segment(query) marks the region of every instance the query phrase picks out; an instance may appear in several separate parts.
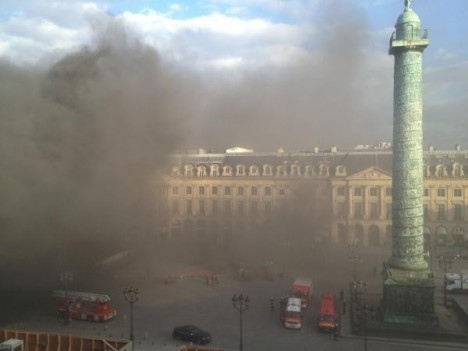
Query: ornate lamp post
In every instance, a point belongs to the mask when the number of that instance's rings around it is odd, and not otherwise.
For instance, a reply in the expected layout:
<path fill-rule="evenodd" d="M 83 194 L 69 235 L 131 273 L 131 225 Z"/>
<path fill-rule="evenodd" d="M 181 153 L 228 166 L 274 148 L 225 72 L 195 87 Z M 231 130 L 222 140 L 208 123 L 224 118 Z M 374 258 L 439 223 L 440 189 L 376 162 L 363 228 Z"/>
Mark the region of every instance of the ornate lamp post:
<path fill-rule="evenodd" d="M 452 259 L 448 257 L 443 256 L 439 256 L 439 267 L 443 269 L 444 271 L 443 282 L 444 302 L 444 306 L 447 307 L 447 288 L 446 290 L 447 281 L 446 277 L 447 269 L 450 269 L 452 266 Z"/>
<path fill-rule="evenodd" d="M 243 312 L 247 310 L 248 310 L 250 301 L 248 296 L 246 295 L 245 297 L 242 293 L 238 296 L 234 294 L 232 298 L 233 308 L 238 311 L 239 311 L 240 315 L 240 336 L 239 351 L 243 351 Z"/>
<path fill-rule="evenodd" d="M 64 288 L 67 302 L 66 310 L 63 316 L 66 323 L 70 321 L 71 301 L 68 300 L 68 289 L 71 284 L 73 281 L 74 277 L 72 272 L 68 271 L 62 271 L 59 276 L 60 282 Z"/>
<path fill-rule="evenodd" d="M 362 257 L 356 253 L 356 249 L 358 246 L 358 242 L 354 242 L 347 245 L 350 252 L 349 260 L 352 266 L 352 275 L 353 281 L 357 281 L 358 277 L 357 270 L 357 264 L 358 262 L 362 262 Z"/>
<path fill-rule="evenodd" d="M 140 293 L 138 288 L 128 287 L 123 290 L 124 297 L 126 301 L 130 304 L 130 339 L 132 342 L 132 350 L 134 350 L 134 343 L 133 322 L 133 306 L 139 299 L 139 295 Z"/>
<path fill-rule="evenodd" d="M 359 321 L 361 329 L 361 331 L 364 335 L 364 351 L 367 351 L 367 320 L 369 311 L 369 307 L 367 304 L 361 305 L 361 304 L 357 306 L 357 312 L 359 317 Z"/>

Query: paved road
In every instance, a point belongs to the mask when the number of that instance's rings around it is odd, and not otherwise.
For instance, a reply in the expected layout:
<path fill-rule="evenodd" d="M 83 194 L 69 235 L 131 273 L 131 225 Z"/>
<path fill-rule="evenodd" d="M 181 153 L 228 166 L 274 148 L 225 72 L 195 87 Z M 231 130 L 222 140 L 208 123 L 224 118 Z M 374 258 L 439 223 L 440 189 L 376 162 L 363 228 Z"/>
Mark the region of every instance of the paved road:
<path fill-rule="evenodd" d="M 343 338 L 336 342 L 331 335 L 318 332 L 315 325 L 318 299 L 314 299 L 311 309 L 306 312 L 304 327 L 300 330 L 287 330 L 280 325 L 277 310 L 271 311 L 269 305 L 271 296 L 277 301 L 288 292 L 294 277 L 301 275 L 311 276 L 314 280 L 315 296 L 328 289 L 338 292 L 341 288 L 345 289 L 353 270 L 348 259 L 349 254 L 346 249 L 328 251 L 311 253 L 316 256 L 296 260 L 294 264 L 285 266 L 283 257 L 275 256 L 273 267 L 278 272 L 288 271 L 289 276 L 270 280 L 259 277 L 242 282 L 237 279 L 236 270 L 221 264 L 213 268 L 219 272 L 219 286 L 207 286 L 203 278 L 185 278 L 188 274 L 210 268 L 200 265 L 166 265 L 158 261 L 158 265 L 166 267 L 168 275 L 180 277 L 174 284 L 163 284 L 161 271 L 154 268 L 148 280 L 145 276 L 145 266 L 153 263 L 147 258 L 136 260 L 107 274 L 112 274 L 115 278 L 110 282 L 106 279 L 93 282 L 95 288 L 112 296 L 119 313 L 119 317 L 105 325 L 75 321 L 65 326 L 52 314 L 54 306 L 43 306 L 40 312 L 18 323 L 7 325 L 13 327 L 101 337 L 126 338 L 129 334 L 129 306 L 123 299 L 122 288 L 132 285 L 141 288 L 140 301 L 134 305 L 135 350 L 173 351 L 179 346 L 171 337 L 172 328 L 177 325 L 195 324 L 209 331 L 213 338 L 212 346 L 230 350 L 237 350 L 239 345 L 239 313 L 232 308 L 231 295 L 240 293 L 247 294 L 251 301 L 248 311 L 244 312 L 243 327 L 244 350 L 258 351 L 267 350 L 364 350 L 364 340 L 350 335 L 343 322 Z M 466 345 L 442 344 L 369 338 L 367 350 L 429 350 L 466 349 Z M 366 280 L 369 284 L 369 293 L 380 293 L 382 284 L 379 276 L 374 276 L 374 267 L 390 256 L 386 249 L 364 253 L 356 268 L 360 279 Z M 436 275 L 442 273 L 435 268 Z"/>

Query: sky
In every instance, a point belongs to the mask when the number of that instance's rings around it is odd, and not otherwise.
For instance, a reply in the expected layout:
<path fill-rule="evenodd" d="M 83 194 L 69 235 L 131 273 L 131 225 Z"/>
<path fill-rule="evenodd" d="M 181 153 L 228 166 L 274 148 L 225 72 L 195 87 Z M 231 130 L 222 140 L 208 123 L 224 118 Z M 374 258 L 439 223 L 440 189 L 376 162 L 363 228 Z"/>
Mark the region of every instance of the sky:
<path fill-rule="evenodd" d="M 404 0 L 214 0 L 192 1 L 134 0 L 130 1 L 82 0 L 57 1 L 53 0 L 0 1 L 0 58 L 21 70 L 47 70 L 65 57 L 83 50 L 96 50 L 109 21 L 118 22 L 127 39 L 135 40 L 153 50 L 164 65 L 184 76 L 179 83 L 193 92 L 189 103 L 182 148 L 189 149 L 203 148 L 216 151 L 235 146 L 241 146 L 260 151 L 273 151 L 281 147 L 288 150 L 310 150 L 317 146 L 325 148 L 335 145 L 342 149 L 349 149 L 358 144 L 372 144 L 382 141 L 391 141 L 392 121 L 393 57 L 388 55 L 388 43 L 397 18 L 404 8 Z M 422 27 L 429 30 L 430 46 L 424 51 L 424 144 L 451 150 L 457 142 L 467 148 L 468 69 L 468 2 L 464 0 L 412 0 L 411 6 L 421 19 Z"/>

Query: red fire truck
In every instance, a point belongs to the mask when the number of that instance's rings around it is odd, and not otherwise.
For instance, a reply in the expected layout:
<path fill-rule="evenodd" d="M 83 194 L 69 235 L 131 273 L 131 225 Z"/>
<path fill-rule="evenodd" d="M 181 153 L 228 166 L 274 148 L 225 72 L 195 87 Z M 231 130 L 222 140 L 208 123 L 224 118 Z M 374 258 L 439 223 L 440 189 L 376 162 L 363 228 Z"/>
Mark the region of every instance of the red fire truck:
<path fill-rule="evenodd" d="M 111 306 L 111 299 L 108 295 L 91 293 L 61 290 L 54 290 L 52 296 L 58 299 L 58 313 L 62 318 L 83 320 L 99 322 L 103 322 L 113 318 L 117 315 L 117 310 Z"/>
<path fill-rule="evenodd" d="M 338 323 L 335 306 L 335 295 L 330 292 L 326 292 L 321 295 L 318 320 L 318 329 L 321 331 L 332 332 L 338 327 Z"/>

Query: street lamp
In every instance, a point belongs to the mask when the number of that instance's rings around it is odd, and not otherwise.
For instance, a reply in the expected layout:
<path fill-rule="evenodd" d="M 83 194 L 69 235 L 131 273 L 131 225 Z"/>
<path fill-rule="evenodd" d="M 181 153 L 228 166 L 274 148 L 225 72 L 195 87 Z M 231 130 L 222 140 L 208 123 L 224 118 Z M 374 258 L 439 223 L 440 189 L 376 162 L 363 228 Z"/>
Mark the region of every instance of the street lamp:
<path fill-rule="evenodd" d="M 349 261 L 350 261 L 352 265 L 352 269 L 353 281 L 356 281 L 358 277 L 357 270 L 357 264 L 358 262 L 362 262 L 362 257 L 356 253 L 356 249 L 358 246 L 358 242 L 355 241 L 355 242 L 348 244 L 348 248 L 350 252 L 350 254 Z"/>
<path fill-rule="evenodd" d="M 366 304 L 362 305 L 360 303 L 357 307 L 357 311 L 359 320 L 360 328 L 364 335 L 364 351 L 367 351 L 367 321 L 369 310 L 369 306 Z"/>
<path fill-rule="evenodd" d="M 441 255 L 440 257 L 439 255 L 439 267 L 443 269 L 444 271 L 443 282 L 444 302 L 444 306 L 447 307 L 447 291 L 446 287 L 447 283 L 446 275 L 447 273 L 447 269 L 450 269 L 452 266 L 452 259 Z"/>
<path fill-rule="evenodd" d="M 70 319 L 70 314 L 72 306 L 71 301 L 68 300 L 68 290 L 69 284 L 70 286 L 73 281 L 74 277 L 72 272 L 68 271 L 64 271 L 60 273 L 59 277 L 61 284 L 64 288 L 65 292 L 65 297 L 66 305 L 64 306 L 66 310 L 65 309 L 63 316 L 66 324 Z"/>
<path fill-rule="evenodd" d="M 128 287 L 123 290 L 124 297 L 126 301 L 130 304 L 130 339 L 132 342 L 132 350 L 134 350 L 134 343 L 133 322 L 133 306 L 139 299 L 139 295 L 140 293 L 138 288 Z"/>
<path fill-rule="evenodd" d="M 243 351 L 243 312 L 247 310 L 248 310 L 250 301 L 248 296 L 246 295 L 245 297 L 242 293 L 238 296 L 234 294 L 232 298 L 233 308 L 238 311 L 239 311 L 240 315 L 240 336 L 239 351 Z"/>

